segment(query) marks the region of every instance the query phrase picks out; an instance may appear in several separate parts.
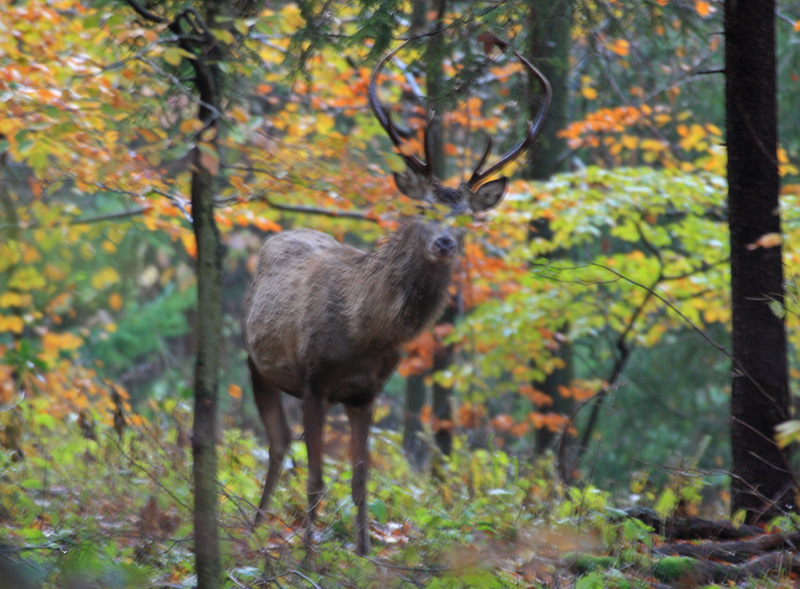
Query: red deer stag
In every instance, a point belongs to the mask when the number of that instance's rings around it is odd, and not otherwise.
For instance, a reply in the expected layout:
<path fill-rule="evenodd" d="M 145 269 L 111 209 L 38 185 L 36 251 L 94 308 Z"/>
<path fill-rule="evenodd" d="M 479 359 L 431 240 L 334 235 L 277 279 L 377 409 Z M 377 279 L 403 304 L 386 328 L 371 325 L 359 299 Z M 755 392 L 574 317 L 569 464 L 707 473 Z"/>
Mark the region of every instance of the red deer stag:
<path fill-rule="evenodd" d="M 355 526 L 357 555 L 366 555 L 370 549 L 366 489 L 368 474 L 368 436 L 375 399 L 398 364 L 402 346 L 437 318 L 447 302 L 452 272 L 463 238 L 463 230 L 450 226 L 443 218 L 432 218 L 436 210 L 450 211 L 447 216 L 483 212 L 497 205 L 504 194 L 507 178 L 483 181 L 521 155 L 542 129 L 552 95 L 546 78 L 524 58 L 516 54 L 526 69 L 540 81 L 545 91 L 543 105 L 534 122 L 529 122 L 526 138 L 487 170 L 482 170 L 491 149 L 491 138 L 472 177 L 456 189 L 446 187 L 432 174 L 430 116 L 425 128 L 425 161 L 402 153 L 400 135 L 376 95 L 376 80 L 386 61 L 396 53 L 397 49 L 380 60 L 371 77 L 368 99 L 373 112 L 405 161 L 408 169 L 394 176 L 397 188 L 429 211 L 404 218 L 397 229 L 376 252 L 367 253 L 340 243 L 324 233 L 301 229 L 278 234 L 264 241 L 254 278 L 244 302 L 243 326 L 255 399 L 269 439 L 269 465 L 255 523 L 261 522 L 281 472 L 284 456 L 291 439 L 281 400 L 281 390 L 302 400 L 303 426 L 308 459 L 306 543 L 310 548 L 315 512 L 323 493 L 322 462 L 324 419 L 328 405 L 342 403 L 351 427 L 352 495 L 357 511 Z"/>

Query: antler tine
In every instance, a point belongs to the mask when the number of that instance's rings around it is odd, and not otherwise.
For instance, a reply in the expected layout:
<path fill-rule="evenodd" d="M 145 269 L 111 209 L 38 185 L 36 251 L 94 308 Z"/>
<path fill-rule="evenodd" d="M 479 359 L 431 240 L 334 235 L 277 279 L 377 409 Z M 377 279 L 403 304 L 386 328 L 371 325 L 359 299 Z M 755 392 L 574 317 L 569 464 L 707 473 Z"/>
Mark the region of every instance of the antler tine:
<path fill-rule="evenodd" d="M 488 134 L 486 147 L 480 159 L 470 180 L 469 184 L 472 184 L 475 176 L 486 162 L 491 152 L 493 141 L 492 136 Z"/>
<path fill-rule="evenodd" d="M 484 171 L 481 170 L 489 154 L 491 146 L 491 136 L 489 139 L 489 143 L 485 152 L 468 182 L 469 185 L 473 187 L 517 158 L 527 149 L 541 132 L 552 100 L 552 91 L 548 80 L 542 73 L 525 58 L 515 51 L 514 53 L 526 69 L 538 79 L 544 88 L 545 94 L 543 103 L 536 116 L 535 121 L 528 121 L 528 131 L 524 140 L 507 152 L 501 159 L 488 169 Z"/>
<path fill-rule="evenodd" d="M 425 155 L 427 162 L 420 161 L 416 156 L 404 154 L 401 149 L 402 141 L 398 134 L 389 114 L 384 109 L 377 96 L 376 81 L 386 62 L 402 49 L 410 41 L 407 40 L 383 57 L 374 69 L 370 80 L 368 92 L 368 99 L 370 106 L 379 122 L 387 133 L 398 152 L 405 161 L 407 165 L 422 175 L 430 175 L 430 155 L 432 151 L 428 131 L 433 121 L 433 113 L 429 112 L 425 128 Z"/>
<path fill-rule="evenodd" d="M 435 111 L 429 109 L 427 116 L 425 126 L 423 131 L 424 135 L 424 143 L 425 163 L 423 164 L 425 168 L 424 173 L 428 175 L 432 174 L 432 164 L 431 166 L 433 151 L 434 153 L 433 140 L 434 134 L 430 132 L 435 119 Z"/>

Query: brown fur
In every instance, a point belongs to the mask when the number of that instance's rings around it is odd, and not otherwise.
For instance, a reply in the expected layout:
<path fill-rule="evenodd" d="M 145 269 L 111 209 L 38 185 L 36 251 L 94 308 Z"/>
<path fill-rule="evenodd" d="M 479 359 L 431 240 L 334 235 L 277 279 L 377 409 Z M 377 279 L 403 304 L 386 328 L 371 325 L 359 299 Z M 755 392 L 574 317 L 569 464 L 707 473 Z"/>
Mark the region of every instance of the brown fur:
<path fill-rule="evenodd" d="M 408 168 L 394 177 L 399 190 L 429 209 L 426 214 L 406 219 L 380 250 L 367 254 L 315 231 L 299 230 L 276 235 L 264 243 L 253 282 L 244 302 L 243 327 L 255 399 L 269 438 L 270 454 L 268 470 L 256 520 L 261 521 L 281 471 L 282 461 L 291 439 L 281 400 L 281 390 L 302 400 L 304 433 L 309 465 L 306 546 L 310 546 L 316 508 L 322 496 L 322 433 L 327 405 L 342 402 L 351 426 L 352 494 L 356 510 L 356 552 L 365 556 L 370 545 L 366 498 L 368 470 L 368 437 L 374 401 L 399 361 L 401 346 L 437 318 L 447 301 L 452 269 L 461 246 L 460 230 L 452 229 L 444 218 L 437 220 L 430 214 L 448 210 L 448 217 L 493 209 L 502 198 L 507 178 L 484 181 L 524 152 L 541 130 L 551 99 L 550 85 L 540 72 L 520 55 L 516 54 L 525 68 L 540 81 L 546 92 L 543 105 L 525 138 L 486 170 L 482 169 L 491 150 L 491 140 L 471 178 L 456 189 L 446 187 L 432 174 L 432 112 L 425 126 L 425 162 L 400 152 Z M 394 144 L 400 149 L 400 136 L 377 98 L 376 80 L 383 66 L 400 48 L 384 56 L 372 74 L 368 97 L 371 108 Z"/>
<path fill-rule="evenodd" d="M 304 433 L 309 457 L 307 545 L 311 540 L 316 507 L 322 495 L 322 433 L 326 408 L 333 403 L 343 403 L 350 421 L 353 464 L 353 498 L 357 508 L 356 525 L 357 552 L 363 555 L 369 551 L 366 493 L 368 470 L 368 436 L 374 401 L 399 362 L 402 346 L 437 318 L 447 302 L 453 267 L 461 248 L 462 230 L 451 227 L 446 219 L 435 220 L 437 208 L 428 206 L 427 214 L 406 218 L 380 249 L 370 254 L 340 243 L 325 234 L 303 229 L 274 235 L 263 244 L 253 282 L 244 301 L 243 327 L 255 398 L 269 438 L 270 454 L 268 471 L 256 521 L 261 521 L 280 474 L 282 461 L 291 439 L 280 397 L 282 391 L 302 400 Z M 457 215 L 494 207 L 502 197 L 506 179 L 495 180 L 474 191 L 463 185 L 457 189 L 444 187 L 437 179 L 408 171 L 397 178 L 398 187 L 414 199 Z"/>

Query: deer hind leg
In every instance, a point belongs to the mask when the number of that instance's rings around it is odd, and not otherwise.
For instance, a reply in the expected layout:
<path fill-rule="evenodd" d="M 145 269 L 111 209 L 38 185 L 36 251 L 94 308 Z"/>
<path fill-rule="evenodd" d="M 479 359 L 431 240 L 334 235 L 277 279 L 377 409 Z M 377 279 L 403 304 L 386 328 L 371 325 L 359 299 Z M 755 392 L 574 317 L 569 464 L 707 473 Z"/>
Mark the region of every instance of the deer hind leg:
<path fill-rule="evenodd" d="M 353 467 L 352 484 L 352 497 L 357 510 L 355 530 L 356 538 L 356 553 L 362 557 L 370 552 L 370 541 L 366 487 L 369 473 L 368 437 L 372 418 L 372 404 L 356 407 L 350 406 L 346 407 L 351 429 L 351 455 Z"/>
<path fill-rule="evenodd" d="M 316 510 L 322 498 L 324 490 L 322 471 L 323 434 L 325 418 L 325 402 L 306 390 L 303 401 L 303 415 L 304 435 L 307 448 L 308 462 L 308 473 L 307 490 L 308 504 L 306 536 L 305 540 L 307 549 L 311 547 Z"/>
<path fill-rule="evenodd" d="M 278 389 L 264 381 L 254 364 L 252 359 L 248 358 L 248 362 L 256 404 L 265 428 L 269 443 L 269 463 L 263 491 L 255 519 L 255 525 L 263 522 L 270 497 L 274 491 L 282 470 L 284 456 L 291 442 L 291 435 L 287 422 L 282 404 L 281 393 Z"/>

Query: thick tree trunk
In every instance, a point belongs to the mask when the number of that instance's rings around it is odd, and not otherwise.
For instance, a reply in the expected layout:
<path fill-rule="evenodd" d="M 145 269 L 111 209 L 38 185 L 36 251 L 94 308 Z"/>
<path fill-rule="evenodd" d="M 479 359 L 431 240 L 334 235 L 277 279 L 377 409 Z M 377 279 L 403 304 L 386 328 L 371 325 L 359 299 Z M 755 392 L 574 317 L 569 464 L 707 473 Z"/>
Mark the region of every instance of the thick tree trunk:
<path fill-rule="evenodd" d="M 527 179 L 546 180 L 559 171 L 567 150 L 566 140 L 558 136 L 569 118 L 568 86 L 569 76 L 569 56 L 571 44 L 571 27 L 575 0 L 529 0 L 527 22 L 528 36 L 527 56 L 540 70 L 550 82 L 554 98 L 550 108 L 548 120 L 537 140 L 528 151 L 526 168 L 524 172 Z M 539 101 L 541 90 L 537 80 L 530 79 L 527 95 L 529 118 L 533 120 L 540 108 Z"/>
<path fill-rule="evenodd" d="M 775 426 L 790 417 L 784 319 L 773 312 L 770 303 L 784 304 L 784 289 L 781 247 L 751 247 L 762 235 L 781 231 L 778 210 L 779 178 L 776 154 L 777 142 L 775 34 L 775 4 L 773 0 L 753 2 L 725 0 L 726 129 L 727 133 L 733 339 L 734 358 L 731 407 L 732 480 L 732 511 L 746 510 L 748 523 L 761 521 L 793 505 L 792 480 L 786 451 L 781 451 L 774 442 Z"/>
<path fill-rule="evenodd" d="M 559 171 L 566 149 L 565 140 L 557 135 L 568 119 L 568 96 L 570 36 L 574 4 L 573 0 L 529 0 L 527 21 L 528 37 L 527 56 L 549 80 L 555 99 L 552 104 L 548 121 L 537 141 L 528 152 L 527 164 L 524 171 L 526 177 L 535 180 L 546 180 Z M 572 413 L 573 402 L 559 394 L 559 387 L 569 385 L 573 377 L 572 355 L 571 344 L 565 341 L 557 353 L 564 362 L 564 367 L 556 369 L 541 382 L 534 382 L 533 386 L 549 396 L 554 403 L 549 410 L 568 415 Z M 530 79 L 527 95 L 529 118 L 534 119 L 540 107 L 541 88 L 536 80 Z M 556 434 L 544 428 L 537 431 L 535 436 L 537 453 L 553 447 L 556 439 Z M 531 236 L 552 236 L 548 221 L 542 219 L 532 222 L 530 229 Z M 568 448 L 559 453 L 568 464 L 559 464 L 562 478 L 570 479 L 573 468 L 571 452 Z M 567 253 L 557 249 L 550 258 L 557 259 Z M 568 327 L 565 323 L 559 329 L 566 332 Z M 566 437 L 562 443 L 568 443 Z"/>

